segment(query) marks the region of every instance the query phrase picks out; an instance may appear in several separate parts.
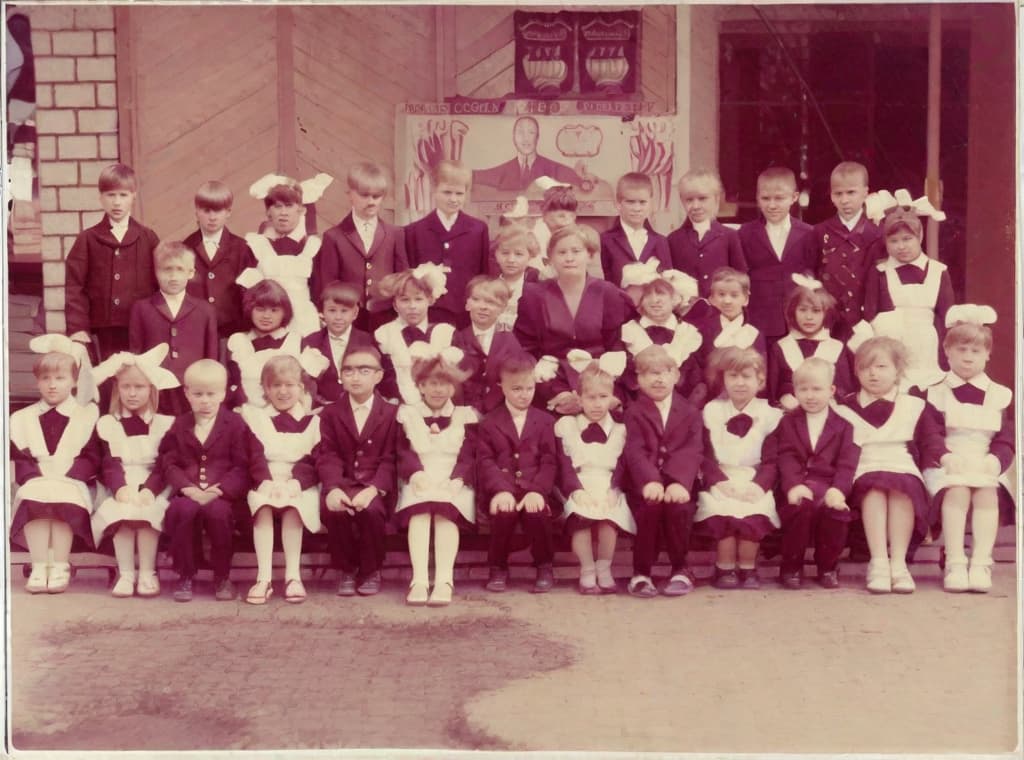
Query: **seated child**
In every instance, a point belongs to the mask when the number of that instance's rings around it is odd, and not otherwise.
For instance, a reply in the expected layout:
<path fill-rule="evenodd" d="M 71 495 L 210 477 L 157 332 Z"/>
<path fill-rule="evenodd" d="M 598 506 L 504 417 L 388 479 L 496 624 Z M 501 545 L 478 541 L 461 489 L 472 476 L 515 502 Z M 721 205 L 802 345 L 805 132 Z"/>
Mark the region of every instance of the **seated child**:
<path fill-rule="evenodd" d="M 210 563 L 214 576 L 215 596 L 218 601 L 231 601 L 237 596 L 229 577 L 233 547 L 234 509 L 245 497 L 251 485 L 272 479 L 261 446 L 242 418 L 223 405 L 227 387 L 227 373 L 223 366 L 211 359 L 202 359 L 187 368 L 184 377 L 185 393 L 192 410 L 177 417 L 159 445 L 158 459 L 165 481 L 170 487 L 170 501 L 165 516 L 165 532 L 169 538 L 174 570 L 180 576 L 173 595 L 176 602 L 190 602 L 193 596 L 193 579 L 197 569 L 195 553 L 197 529 L 204 530 L 210 541 Z"/>
<path fill-rule="evenodd" d="M 705 371 L 715 350 L 731 347 L 753 348 L 767 360 L 767 347 L 765 338 L 756 326 L 746 320 L 745 310 L 750 300 L 750 279 L 748 275 L 724 266 L 712 274 L 711 290 L 708 301 L 714 309 L 707 318 L 698 325 L 703 339 L 698 356 L 701 367 Z"/>
<path fill-rule="evenodd" d="M 414 269 L 386 276 L 381 284 L 381 293 L 392 299 L 397 318 L 379 327 L 373 334 L 384 358 L 384 382 L 379 392 L 387 399 L 396 399 L 405 404 L 415 403 L 420 397 L 411 375 L 412 358 L 408 348 L 417 341 L 428 342 L 439 348 L 450 345 L 454 334 L 453 322 L 432 323 L 428 318 L 430 308 L 445 291 L 447 279 L 441 267 L 433 264 L 423 264 Z"/>
<path fill-rule="evenodd" d="M 497 321 L 508 303 L 509 289 L 504 280 L 481 275 L 472 279 L 467 286 L 467 310 L 470 316 L 471 325 L 458 331 L 453 335 L 452 344 L 464 353 L 459 367 L 469 374 L 461 386 L 461 402 L 476 409 L 482 415 L 501 405 L 503 398 L 499 382 L 498 369 L 505 357 L 522 350 L 513 332 L 498 330 Z"/>
<path fill-rule="evenodd" d="M 159 242 L 157 234 L 130 217 L 137 187 L 135 172 L 125 164 L 112 164 L 101 171 L 98 180 L 100 203 L 105 215 L 97 224 L 78 235 L 65 261 L 65 309 L 67 334 L 74 340 L 85 343 L 95 340 L 95 359 L 102 360 L 116 352 L 127 350 L 130 309 L 136 301 L 149 297 L 157 287 L 153 269 L 153 253 Z"/>
<path fill-rule="evenodd" d="M 618 592 L 611 570 L 618 532 L 636 534 L 636 525 L 622 490 L 624 467 L 622 456 L 626 440 L 626 426 L 610 417 L 609 410 L 615 400 L 614 389 L 617 374 L 602 369 L 599 362 L 593 361 L 580 373 L 578 390 L 583 410 L 580 415 L 562 417 L 555 424 L 555 433 L 559 446 L 559 484 L 565 499 L 566 530 L 571 536 L 573 550 L 580 562 L 579 592 L 586 595 Z M 595 562 L 594 543 L 596 539 L 597 557 Z"/>
<path fill-rule="evenodd" d="M 664 542 L 671 564 L 669 578 L 661 592 L 669 596 L 683 596 L 694 589 L 694 579 L 686 563 L 694 511 L 694 482 L 701 463 L 703 447 L 700 413 L 674 390 L 679 380 L 678 364 L 662 346 L 652 345 L 639 352 L 635 359 L 640 394 L 625 413 L 626 434 L 625 461 L 627 480 L 626 496 L 637 525 L 633 564 L 634 570 L 628 589 L 630 595 L 642 598 L 657 597 L 658 591 L 652 578 L 652 567 L 658 556 L 660 543 Z"/>
<path fill-rule="evenodd" d="M 401 426 L 398 436 L 398 472 L 400 480 L 396 516 L 400 528 L 407 530 L 409 554 L 412 567 L 412 578 L 406 600 L 409 605 L 447 606 L 451 601 L 454 585 L 454 565 L 459 545 L 459 529 L 475 524 L 474 492 L 477 413 L 471 406 L 454 406 L 453 399 L 465 373 L 458 368 L 462 351 L 452 347 L 437 350 L 425 343 L 413 344 L 412 376 L 421 395 L 421 402 L 400 406 L 397 419 Z M 432 526 L 434 537 L 434 583 L 431 591 L 428 568 Z"/>
<path fill-rule="evenodd" d="M 724 589 L 756 589 L 760 587 L 756 563 L 761 540 L 780 525 L 773 492 L 777 473 L 775 430 L 783 414 L 764 399 L 755 398 L 766 382 L 764 358 L 755 350 L 731 347 L 719 352 L 708 372 L 715 375 L 714 385 L 724 387 L 725 397 L 709 401 L 703 411 L 705 450 L 702 472 L 702 488 L 694 521 L 694 529 L 716 541 L 714 587 Z"/>
<path fill-rule="evenodd" d="M 62 593 L 70 582 L 69 556 L 75 536 L 91 548 L 90 514 L 93 503 L 89 487 L 96 477 L 100 462 L 100 453 L 92 435 L 99 411 L 94 403 L 80 405 L 72 394 L 79 381 L 81 364 L 87 360 L 82 345 L 60 335 L 43 335 L 30 340 L 30 349 L 40 355 L 32 366 L 41 401 L 13 413 L 10 418 L 11 460 L 14 466 L 14 489 L 10 533 L 13 543 L 27 547 L 31 561 L 31 572 L 25 587 L 29 593 Z"/>
<path fill-rule="evenodd" d="M 987 306 L 959 305 L 950 308 L 946 316 L 948 330 L 942 343 L 951 368 L 944 381 L 927 390 L 927 399 L 944 417 L 946 429 L 946 446 L 951 453 L 944 468 L 924 470 L 925 483 L 941 508 L 946 557 L 944 588 L 950 592 L 968 591 L 986 593 L 991 589 L 992 552 L 1002 513 L 1011 522 L 1015 512 L 1013 502 L 1014 489 L 1006 474 L 1014 459 L 1012 390 L 991 380 L 985 371 L 992 347 L 992 333 L 988 325 L 996 321 L 996 312 Z M 965 549 L 965 536 L 968 513 L 971 518 L 972 548 L 969 567 Z"/>
<path fill-rule="evenodd" d="M 466 283 L 476 276 L 492 270 L 487 223 L 461 211 L 471 188 L 471 172 L 458 162 L 445 159 L 436 164 L 433 173 L 435 211 L 406 227 L 406 249 L 410 267 L 416 268 L 427 263 L 447 268 L 447 290 L 436 294 L 430 306 L 430 321 L 444 322 L 459 328 L 466 326 L 467 320 L 464 310 Z"/>
<path fill-rule="evenodd" d="M 508 331 L 512 330 L 516 321 L 518 304 L 527 283 L 536 282 L 539 276 L 539 270 L 530 264 L 537 259 L 540 250 L 531 232 L 518 224 L 511 224 L 499 229 L 492 246 L 499 271 L 499 277 L 509 288 L 510 296 L 503 312 L 497 317 L 500 329 Z"/>
<path fill-rule="evenodd" d="M 245 602 L 256 605 L 266 604 L 274 592 L 271 586 L 275 515 L 280 515 L 281 539 L 285 562 L 285 580 L 284 597 L 286 602 L 301 603 L 306 597 L 300 567 L 303 532 L 317 533 L 321 525 L 319 510 L 320 496 L 314 451 L 320 440 L 320 417 L 310 413 L 310 402 L 304 387 L 303 368 L 294 356 L 272 356 L 264 365 L 260 374 L 263 392 L 268 404 L 262 408 L 248 404 L 242 407 L 241 416 L 262 446 L 270 477 L 248 492 L 247 502 L 253 521 L 253 537 L 257 563 L 257 579 L 246 595 Z"/>
<path fill-rule="evenodd" d="M 707 298 L 710 293 L 712 274 L 721 267 L 728 267 L 744 273 L 747 267 L 737 231 L 717 222 L 716 217 L 725 192 L 719 174 L 714 170 L 697 169 L 689 171 L 682 176 L 678 184 L 678 194 L 687 217 L 679 228 L 670 233 L 667 238 L 671 257 L 671 266 L 693 277 L 698 285 L 700 297 Z"/>
<path fill-rule="evenodd" d="M 912 537 L 924 538 L 933 523 L 932 506 L 921 476 L 921 469 L 943 466 L 950 460 L 944 443 L 945 431 L 941 415 L 923 399 L 899 392 L 899 384 L 907 365 L 908 352 L 902 341 L 883 336 L 869 339 L 859 346 L 855 355 L 854 368 L 861 390 L 848 396 L 836 410 L 854 427 L 854 441 L 861 449 L 849 504 L 860 513 L 870 554 L 866 582 L 867 590 L 873 593 L 911 593 L 917 588 L 905 561 Z"/>
<path fill-rule="evenodd" d="M 98 420 L 96 430 L 101 453 L 100 480 L 109 496 L 98 494 L 96 511 L 92 514 L 92 528 L 95 545 L 99 547 L 106 538 L 111 537 L 120 576 L 111 591 L 114 597 L 150 597 L 160 595 L 160 586 L 155 567 L 158 542 L 169 500 L 162 468 L 156 465 L 158 448 L 174 421 L 174 417 L 156 413 L 159 405 L 159 392 L 178 387 L 179 381 L 171 372 L 160 365 L 169 349 L 166 344 L 161 344 L 141 355 L 121 353 L 115 355 L 93 369 L 95 379 L 115 377 L 115 386 L 109 413 Z M 135 566 L 136 541 L 138 545 L 138 575 Z"/>
<path fill-rule="evenodd" d="M 831 200 L 838 214 L 814 226 L 814 235 L 819 262 L 816 274 L 836 302 L 836 321 L 832 331 L 840 340 L 847 340 L 852 334 L 852 328 L 862 317 L 865 277 L 882 249 L 880 229 L 864 214 L 864 204 L 868 194 L 868 173 L 866 167 L 857 162 L 843 161 L 834 168 L 830 176 Z"/>
<path fill-rule="evenodd" d="M 487 503 L 490 523 L 489 574 L 486 589 L 494 593 L 507 590 L 509 544 L 516 525 L 521 523 L 529 541 L 536 572 L 533 593 L 547 593 L 554 585 L 551 499 L 557 473 L 556 445 L 551 415 L 532 406 L 535 387 L 534 372 L 537 362 L 526 352 L 508 356 L 500 367 L 500 383 L 506 402 L 488 414 L 480 424 L 477 451 L 477 491 L 481 505 Z"/>
<path fill-rule="evenodd" d="M 852 516 L 847 500 L 851 490 L 860 450 L 853 440 L 853 427 L 829 407 L 836 391 L 833 381 L 835 366 L 823 359 L 811 356 L 799 365 L 793 372 L 794 394 L 799 406 L 790 414 L 784 415 L 777 428 L 779 481 L 784 499 L 778 510 L 782 528 L 780 582 L 785 589 L 801 588 L 805 551 L 813 539 L 819 584 L 826 589 L 839 588 L 838 559 L 846 544 L 848 525 Z"/>
<path fill-rule="evenodd" d="M 231 214 L 233 203 L 233 195 L 229 187 L 222 182 L 214 180 L 203 183 L 196 192 L 194 204 L 199 229 L 184 239 L 183 244 L 195 253 L 195 276 L 188 282 L 187 293 L 213 306 L 216 315 L 218 334 L 222 344 L 234 333 L 246 329 L 242 311 L 242 290 L 235 280 L 245 269 L 256 266 L 256 259 L 243 238 L 232 233 L 225 225 Z"/>
<path fill-rule="evenodd" d="M 610 229 L 600 235 L 601 264 L 605 279 L 617 287 L 622 287 L 622 269 L 627 264 L 638 262 L 643 263 L 653 258 L 659 262 L 658 270 L 672 268 L 671 256 L 666 238 L 655 232 L 648 219 L 652 210 L 653 184 L 649 176 L 631 171 L 620 178 L 616 186 L 616 207 L 620 216 Z"/>
<path fill-rule="evenodd" d="M 132 305 L 129 325 L 129 352 L 139 354 L 165 343 L 169 349 L 161 365 L 175 375 L 180 386 L 186 368 L 202 358 L 219 359 L 219 349 L 216 314 L 212 305 L 186 292 L 186 286 L 196 273 L 194 252 L 182 243 L 165 241 L 158 245 L 154 253 L 154 261 L 159 290 L 155 294 Z M 161 396 L 161 413 L 176 415 L 185 412 L 188 408 L 181 391 L 176 389 Z"/>
<path fill-rule="evenodd" d="M 313 348 L 320 352 L 327 360 L 323 373 L 317 377 L 314 395 L 314 408 L 336 402 L 343 390 L 340 369 L 342 361 L 346 352 L 360 346 L 375 346 L 371 335 L 353 326 L 360 313 L 358 291 L 354 285 L 336 280 L 325 284 L 317 300 L 319 315 L 325 326 L 319 331 L 306 336 L 301 343 L 302 349 Z"/>
<path fill-rule="evenodd" d="M 786 322 L 789 326 L 789 333 L 771 346 L 768 359 L 768 398 L 788 412 L 798 407 L 798 403 L 793 393 L 793 373 L 808 357 L 818 357 L 828 362 L 834 367 L 834 383 L 841 398 L 857 389 L 852 370 L 852 356 L 844 344 L 830 335 L 835 315 L 835 301 L 819 281 L 800 275 L 793 275 L 796 286 L 788 296 L 785 307 Z"/>
<path fill-rule="evenodd" d="M 622 339 L 630 358 L 623 382 L 631 398 L 635 398 L 638 390 L 634 357 L 649 345 L 662 345 L 678 364 L 680 375 L 677 391 L 697 407 L 702 407 L 706 393 L 706 386 L 703 381 L 698 355 L 703 338 L 699 330 L 690 323 L 679 320 L 674 312 L 678 308 L 686 308 L 697 296 L 697 283 L 692 277 L 676 270 L 657 271 L 651 261 L 646 264 L 629 264 L 623 270 L 623 282 L 627 290 L 636 300 L 640 318 L 626 323 L 621 327 Z"/>
<path fill-rule="evenodd" d="M 379 214 L 383 200 L 389 189 L 389 178 L 385 168 L 373 162 L 361 161 L 352 166 L 347 177 L 347 195 L 352 209 L 341 222 L 324 233 L 322 245 L 314 263 L 312 290 L 315 302 L 319 302 L 327 285 L 339 280 L 355 288 L 358 302 L 366 306 L 358 315 L 356 325 L 359 329 L 370 332 L 393 318 L 390 299 L 382 296 L 378 288 L 384 276 L 409 269 L 403 228 L 389 224 L 380 218 Z"/>
<path fill-rule="evenodd" d="M 397 408 L 374 391 L 383 378 L 380 353 L 374 347 L 354 347 L 343 356 L 341 374 L 345 393 L 337 402 L 326 407 L 320 416 L 321 442 L 317 455 L 316 468 L 321 484 L 321 520 L 326 528 L 333 566 L 340 572 L 337 596 L 371 595 L 378 593 L 381 587 L 381 568 L 385 555 L 385 527 L 396 486 Z"/>

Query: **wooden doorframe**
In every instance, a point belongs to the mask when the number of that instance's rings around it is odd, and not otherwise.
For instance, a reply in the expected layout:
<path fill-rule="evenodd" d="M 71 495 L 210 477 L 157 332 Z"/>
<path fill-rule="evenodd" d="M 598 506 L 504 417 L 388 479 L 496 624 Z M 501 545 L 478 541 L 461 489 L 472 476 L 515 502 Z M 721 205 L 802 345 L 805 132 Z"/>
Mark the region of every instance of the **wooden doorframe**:
<path fill-rule="evenodd" d="M 137 137 L 139 133 L 137 101 L 138 103 L 138 87 L 135 64 L 136 32 L 133 22 L 134 18 L 132 10 L 129 6 L 115 6 L 114 11 L 116 98 L 118 117 L 118 161 L 133 167 L 137 164 Z M 140 184 L 133 208 L 133 216 L 144 218 L 143 208 L 144 187 Z"/>

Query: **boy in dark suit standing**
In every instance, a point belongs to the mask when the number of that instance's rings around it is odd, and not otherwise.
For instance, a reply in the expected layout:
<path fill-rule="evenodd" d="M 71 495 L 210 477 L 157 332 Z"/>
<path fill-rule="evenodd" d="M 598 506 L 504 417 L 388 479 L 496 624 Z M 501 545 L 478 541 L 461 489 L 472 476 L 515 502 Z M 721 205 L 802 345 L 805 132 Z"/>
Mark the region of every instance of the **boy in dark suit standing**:
<path fill-rule="evenodd" d="M 195 254 L 181 242 L 163 242 L 155 250 L 154 259 L 159 291 L 150 297 L 136 302 L 132 307 L 129 325 L 129 352 L 140 354 L 162 343 L 168 343 L 169 350 L 162 366 L 172 372 L 182 385 L 186 368 L 201 359 L 217 359 L 219 355 L 216 315 L 211 305 L 187 293 L 186 288 L 195 271 Z M 160 396 L 160 412 L 177 415 L 188 410 L 183 391 L 175 389 Z"/>
<path fill-rule="evenodd" d="M 778 509 L 782 529 L 780 581 L 784 588 L 799 589 L 802 584 L 802 570 L 806 548 L 813 540 L 819 582 L 825 589 L 839 588 L 838 559 L 845 546 L 852 514 L 846 502 L 851 490 L 861 448 L 854 443 L 852 425 L 828 406 L 834 395 L 834 366 L 821 358 L 810 357 L 794 371 L 794 392 L 800 407 L 782 418 L 775 434 L 778 440 L 778 463 L 783 498 Z"/>
<path fill-rule="evenodd" d="M 463 351 L 463 359 L 459 367 L 471 373 L 462 386 L 462 403 L 475 408 L 483 415 L 499 407 L 504 399 L 500 385 L 499 368 L 506 357 L 523 351 L 513 332 L 499 330 L 498 319 L 506 309 L 510 296 L 509 286 L 501 279 L 481 275 L 472 279 L 467 286 L 467 311 L 470 316 L 470 326 L 456 332 L 451 343 Z"/>
<path fill-rule="evenodd" d="M 644 174 L 633 172 L 621 176 L 616 187 L 616 205 L 620 216 L 610 229 L 600 235 L 600 252 L 602 269 L 605 279 L 618 287 L 622 287 L 622 268 L 628 264 L 639 262 L 643 263 L 653 258 L 657 259 L 659 271 L 672 267 L 671 252 L 666 238 L 654 231 L 648 220 L 650 214 L 654 191 L 651 178 Z"/>
<path fill-rule="evenodd" d="M 317 300 L 317 307 L 325 328 L 302 339 L 302 348 L 313 347 L 320 351 L 330 362 L 322 374 L 316 378 L 315 405 L 322 406 L 336 402 L 343 392 L 341 366 L 346 352 L 361 347 L 376 347 L 371 335 L 353 326 L 360 314 L 359 302 L 360 294 L 354 285 L 334 280 L 325 286 Z"/>
<path fill-rule="evenodd" d="M 314 266 L 311 288 L 315 303 L 328 283 L 339 280 L 354 286 L 364 307 L 356 321 L 356 328 L 372 333 L 377 327 L 395 318 L 390 299 L 381 295 L 379 285 L 384 276 L 409 269 L 405 246 L 405 235 L 402 228 L 387 223 L 379 218 L 380 205 L 389 187 L 388 177 L 383 167 L 371 162 L 361 162 L 352 167 L 348 175 L 348 196 L 352 211 L 338 224 L 325 233 Z"/>
<path fill-rule="evenodd" d="M 342 596 L 378 594 L 381 587 L 381 568 L 385 555 L 385 527 L 396 484 L 397 406 L 388 403 L 374 390 L 383 377 L 380 353 L 374 347 L 359 347 L 348 351 L 344 356 L 341 372 L 345 394 L 321 414 L 321 442 L 317 457 L 317 470 L 322 486 L 321 518 L 326 528 L 333 563 L 340 573 L 337 595 Z"/>

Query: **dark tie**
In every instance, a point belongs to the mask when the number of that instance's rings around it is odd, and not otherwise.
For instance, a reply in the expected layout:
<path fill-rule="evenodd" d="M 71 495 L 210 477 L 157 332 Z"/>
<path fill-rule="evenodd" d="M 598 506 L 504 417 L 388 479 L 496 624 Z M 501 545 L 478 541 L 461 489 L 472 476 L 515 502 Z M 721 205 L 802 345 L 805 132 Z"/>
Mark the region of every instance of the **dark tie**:
<path fill-rule="evenodd" d="M 881 426 L 888 420 L 892 413 L 894 408 L 894 402 L 883 399 L 879 399 L 863 407 L 862 414 L 863 419 L 876 428 Z"/>
<path fill-rule="evenodd" d="M 902 284 L 921 284 L 924 282 L 926 271 L 912 264 L 906 264 L 897 267 L 896 272 Z"/>
<path fill-rule="evenodd" d="M 306 428 L 309 421 L 305 418 L 298 420 L 293 417 L 290 413 L 283 412 L 274 416 L 272 420 L 275 430 L 280 433 L 300 433 Z"/>
<path fill-rule="evenodd" d="M 275 252 L 280 255 L 299 255 L 302 251 L 304 247 L 304 241 L 300 242 L 288 237 L 281 237 L 272 241 L 272 246 Z"/>
<path fill-rule="evenodd" d="M 56 451 L 61 438 L 68 423 L 69 419 L 55 408 L 52 408 L 41 415 L 39 419 L 45 443 L 49 454 L 53 455 Z"/>
<path fill-rule="evenodd" d="M 420 341 L 428 342 L 429 339 L 425 331 L 418 327 L 410 325 L 403 328 L 401 333 L 406 345 L 410 345 L 415 342 Z"/>
<path fill-rule="evenodd" d="M 729 433 L 740 438 L 744 437 L 752 427 L 753 421 L 752 417 L 744 413 L 740 413 L 729 419 L 725 427 Z"/>
<path fill-rule="evenodd" d="M 647 334 L 651 340 L 656 345 L 665 345 L 671 343 L 674 337 L 674 331 L 669 328 L 655 325 L 652 325 L 645 328 Z"/>
<path fill-rule="evenodd" d="M 797 343 L 803 356 L 805 359 L 813 356 L 816 350 L 819 345 L 819 341 L 806 338 L 797 339 Z"/>
<path fill-rule="evenodd" d="M 449 427 L 451 423 L 451 416 L 432 416 L 424 418 L 424 423 L 429 427 L 433 425 L 436 425 L 438 429 L 443 431 Z"/>
<path fill-rule="evenodd" d="M 142 418 L 136 415 L 126 416 L 121 418 L 121 423 L 126 436 L 140 436 L 148 434 L 149 426 Z"/>
<path fill-rule="evenodd" d="M 581 440 L 586 443 L 600 443 L 602 444 L 607 442 L 607 436 L 600 423 L 592 422 L 581 432 Z"/>
<path fill-rule="evenodd" d="M 983 404 L 985 399 L 986 392 L 969 383 L 966 383 L 958 387 L 952 389 L 953 394 L 960 403 L 979 405 Z"/>
<path fill-rule="evenodd" d="M 286 336 L 281 336 L 280 338 L 276 338 L 271 335 L 264 335 L 253 339 L 252 343 L 254 351 L 260 351 L 270 349 L 279 349 L 284 342 Z"/>

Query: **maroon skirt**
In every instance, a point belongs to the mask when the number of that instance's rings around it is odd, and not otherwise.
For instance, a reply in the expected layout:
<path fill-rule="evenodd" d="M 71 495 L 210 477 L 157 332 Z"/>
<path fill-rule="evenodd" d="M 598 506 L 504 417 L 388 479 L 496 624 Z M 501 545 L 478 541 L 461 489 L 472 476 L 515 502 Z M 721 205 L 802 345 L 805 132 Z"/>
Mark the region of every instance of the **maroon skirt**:
<path fill-rule="evenodd" d="M 468 530 L 474 527 L 452 503 L 431 501 L 414 504 L 399 511 L 395 516 L 396 527 L 401 531 L 407 531 L 409 521 L 414 515 L 425 514 L 440 516 L 456 524 L 460 530 Z"/>
<path fill-rule="evenodd" d="M 727 538 L 734 537 L 740 540 L 759 542 L 777 529 L 767 516 L 762 514 L 754 514 L 742 518 L 722 515 L 715 515 L 694 524 L 693 529 L 696 535 L 712 539 L 717 542 Z"/>
<path fill-rule="evenodd" d="M 27 548 L 23 541 L 23 529 L 26 523 L 42 519 L 50 519 L 66 523 L 71 527 L 74 537 L 73 550 L 94 550 L 90 513 L 77 504 L 58 502 L 43 502 L 27 499 L 20 502 L 12 520 L 10 531 L 12 542 L 20 548 Z"/>
<path fill-rule="evenodd" d="M 928 494 L 922 480 L 911 474 L 878 471 L 866 473 L 857 479 L 854 483 L 849 504 L 859 514 L 864 497 L 872 490 L 897 491 L 909 497 L 912 503 L 915 516 L 914 536 L 920 541 L 939 521 L 940 511 Z"/>

